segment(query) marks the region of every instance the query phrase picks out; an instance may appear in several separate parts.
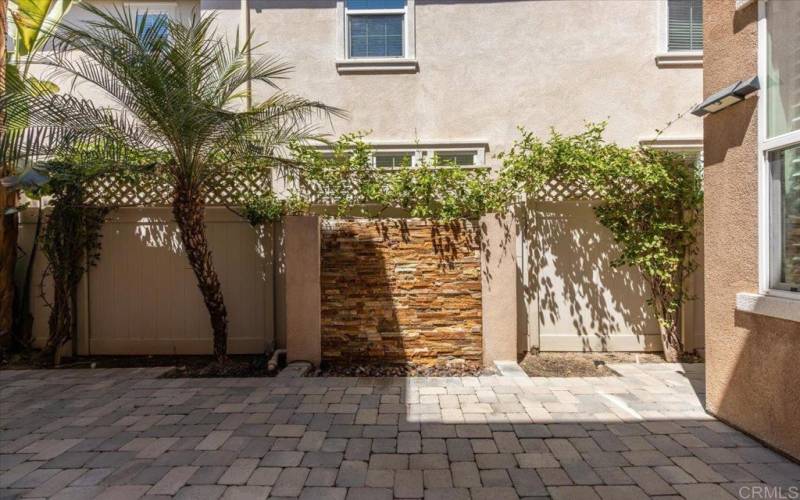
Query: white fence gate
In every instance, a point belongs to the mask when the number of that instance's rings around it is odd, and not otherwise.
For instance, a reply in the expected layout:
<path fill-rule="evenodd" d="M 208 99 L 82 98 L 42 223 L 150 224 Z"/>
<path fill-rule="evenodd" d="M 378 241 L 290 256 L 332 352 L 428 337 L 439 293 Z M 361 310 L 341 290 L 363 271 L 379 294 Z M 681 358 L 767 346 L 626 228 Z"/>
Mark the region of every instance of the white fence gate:
<path fill-rule="evenodd" d="M 518 264 L 520 277 L 521 321 L 527 337 L 527 347 L 547 351 L 661 351 L 660 328 L 647 303 L 649 291 L 638 269 L 615 268 L 610 264 L 617 253 L 612 234 L 597 221 L 590 201 L 531 201 L 517 212 L 521 236 L 518 240 Z M 689 348 L 697 347 L 691 339 L 686 343 Z M 690 309 L 698 306 L 690 303 Z"/>

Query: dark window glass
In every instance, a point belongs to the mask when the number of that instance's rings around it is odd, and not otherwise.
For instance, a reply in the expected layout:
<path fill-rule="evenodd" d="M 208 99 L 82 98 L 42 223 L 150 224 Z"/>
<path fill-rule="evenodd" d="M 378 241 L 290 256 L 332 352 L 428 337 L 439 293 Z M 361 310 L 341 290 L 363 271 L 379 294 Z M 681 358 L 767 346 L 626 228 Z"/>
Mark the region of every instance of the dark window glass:
<path fill-rule="evenodd" d="M 400 57 L 404 55 L 403 44 L 403 15 L 371 15 L 357 16 L 349 16 L 350 31 L 350 57 L 354 58 L 365 57 Z"/>

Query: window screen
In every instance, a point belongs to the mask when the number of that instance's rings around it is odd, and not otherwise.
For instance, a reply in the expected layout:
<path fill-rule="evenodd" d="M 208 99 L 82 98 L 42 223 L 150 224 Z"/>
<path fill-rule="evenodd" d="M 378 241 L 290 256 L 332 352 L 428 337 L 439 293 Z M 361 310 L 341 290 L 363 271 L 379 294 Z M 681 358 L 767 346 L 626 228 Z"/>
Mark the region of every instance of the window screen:
<path fill-rule="evenodd" d="M 402 166 L 410 166 L 411 162 L 412 154 L 405 152 L 398 152 L 396 153 L 379 153 L 375 154 L 375 166 L 382 168 L 398 168 Z"/>
<path fill-rule="evenodd" d="M 459 166 L 473 166 L 475 163 L 475 151 L 435 151 L 436 165 L 446 165 L 454 163 Z"/>
<path fill-rule="evenodd" d="M 702 50 L 703 46 L 703 19 L 702 0 L 668 0 L 668 50 L 675 51 Z"/>
<path fill-rule="evenodd" d="M 796 1 L 766 2 L 768 24 L 767 45 L 767 79 L 766 86 L 767 108 L 767 134 L 769 138 L 800 130 L 800 2 Z"/>
<path fill-rule="evenodd" d="M 167 31 L 168 27 L 166 22 L 168 18 L 167 13 L 152 13 L 148 12 L 146 13 L 137 13 L 136 19 L 137 27 L 141 25 L 142 21 L 144 21 L 144 28 L 143 32 L 147 32 L 157 24 L 158 24 L 158 30 L 156 35 L 159 39 L 167 36 Z"/>
<path fill-rule="evenodd" d="M 350 57 L 356 58 L 361 57 L 403 57 L 403 37 L 404 15 L 349 15 L 350 49 Z"/>
<path fill-rule="evenodd" d="M 800 291 L 800 146 L 794 145 L 784 149 L 770 152 L 768 158 L 772 180 L 770 197 L 772 206 L 770 219 L 771 233 L 771 258 L 774 267 L 773 272 L 772 286 L 793 291 Z"/>

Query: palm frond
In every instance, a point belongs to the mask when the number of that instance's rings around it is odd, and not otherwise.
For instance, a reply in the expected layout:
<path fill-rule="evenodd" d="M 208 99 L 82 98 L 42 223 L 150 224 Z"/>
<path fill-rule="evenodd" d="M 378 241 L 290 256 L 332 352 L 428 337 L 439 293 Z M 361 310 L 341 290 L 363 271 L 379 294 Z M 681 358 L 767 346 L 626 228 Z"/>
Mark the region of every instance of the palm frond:
<path fill-rule="evenodd" d="M 8 161 L 33 160 L 78 152 L 97 144 L 103 144 L 92 153 L 116 161 L 122 152 L 158 150 L 169 158 L 162 166 L 172 178 L 196 187 L 214 177 L 227 164 L 219 158 L 234 158 L 241 163 L 266 164 L 287 167 L 297 164 L 287 155 L 287 146 L 291 143 L 322 139 L 316 123 L 337 116 L 345 116 L 342 110 L 280 91 L 276 81 L 287 77 L 292 68 L 278 57 L 256 55 L 251 34 L 242 42 L 230 42 L 216 33 L 213 16 L 193 17 L 186 23 L 158 16 L 151 24 L 131 9 L 116 7 L 106 10 L 88 3 L 79 5 L 92 16 L 82 24 L 65 24 L 51 34 L 54 49 L 34 62 L 50 67 L 58 75 L 71 81 L 73 91 L 83 84 L 100 93 L 109 105 L 101 106 L 72 94 L 48 95 L 28 82 L 10 86 L 0 105 L 26 108 L 26 119 L 6 122 L 0 142 L 0 159 Z M 242 109 L 240 100 L 248 83 L 260 83 L 275 92 L 249 110 Z"/>

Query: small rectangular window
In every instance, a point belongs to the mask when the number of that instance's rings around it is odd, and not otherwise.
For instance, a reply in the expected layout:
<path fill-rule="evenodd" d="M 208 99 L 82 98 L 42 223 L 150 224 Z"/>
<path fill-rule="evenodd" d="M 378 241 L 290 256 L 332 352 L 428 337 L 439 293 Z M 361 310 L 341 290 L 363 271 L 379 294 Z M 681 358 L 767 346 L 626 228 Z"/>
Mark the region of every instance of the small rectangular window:
<path fill-rule="evenodd" d="M 703 15 L 702 0 L 668 0 L 668 51 L 698 51 L 703 49 Z"/>
<path fill-rule="evenodd" d="M 404 166 L 411 166 L 413 154 L 412 152 L 387 152 L 383 153 L 375 153 L 374 158 L 376 167 L 381 168 L 398 168 Z"/>
<path fill-rule="evenodd" d="M 767 137 L 773 137 L 800 130 L 800 2 L 766 2 L 769 27 L 767 34 L 767 80 L 766 84 L 767 106 Z"/>
<path fill-rule="evenodd" d="M 770 217 L 771 242 L 770 261 L 772 265 L 772 284 L 775 288 L 800 292 L 800 145 L 794 145 L 784 149 L 768 152 L 768 162 L 771 176 L 770 195 L 771 212 Z"/>
<path fill-rule="evenodd" d="M 454 164 L 460 166 L 474 166 L 476 153 L 475 151 L 434 151 L 435 165 L 450 165 Z"/>
<path fill-rule="evenodd" d="M 346 17 L 348 37 L 348 58 L 401 58 L 405 56 L 406 0 L 346 0 Z"/>
<path fill-rule="evenodd" d="M 350 25 L 350 57 L 354 58 L 363 57 L 403 57 L 403 15 L 368 15 L 362 16 L 354 15 L 349 17 Z"/>
<path fill-rule="evenodd" d="M 800 29 L 800 2 L 788 1 L 771 1 L 766 3 L 766 38 L 758 41 L 766 46 L 766 59 L 761 77 L 765 83 L 761 86 L 766 95 L 762 103 L 766 126 L 761 144 L 768 182 L 763 186 L 768 204 L 762 214 L 767 215 L 764 246 L 768 274 L 762 282 L 770 289 L 800 293 Z"/>
<path fill-rule="evenodd" d="M 136 17 L 136 21 L 137 29 L 141 29 L 142 33 L 147 33 L 155 27 L 156 31 L 155 36 L 158 38 L 165 38 L 168 33 L 168 26 L 167 22 L 169 17 L 167 13 L 161 12 L 152 12 L 147 11 L 143 12 L 137 12 Z"/>

